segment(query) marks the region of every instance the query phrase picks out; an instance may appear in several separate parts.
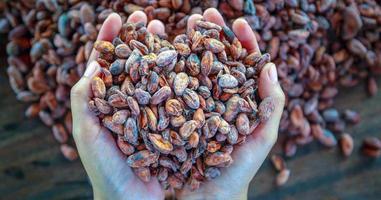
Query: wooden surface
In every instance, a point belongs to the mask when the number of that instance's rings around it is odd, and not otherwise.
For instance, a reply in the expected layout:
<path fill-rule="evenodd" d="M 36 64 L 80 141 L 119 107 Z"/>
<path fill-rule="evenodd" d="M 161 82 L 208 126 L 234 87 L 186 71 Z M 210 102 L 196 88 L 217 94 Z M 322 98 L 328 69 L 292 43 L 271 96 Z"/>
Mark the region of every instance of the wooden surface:
<path fill-rule="evenodd" d="M 362 85 L 354 88 L 342 90 L 335 104 L 341 109 L 352 108 L 360 112 L 362 119 L 361 125 L 347 128 L 347 132 L 351 133 L 355 139 L 355 149 L 353 155 L 347 159 L 343 158 L 337 148 L 327 149 L 316 143 L 298 149 L 296 157 L 289 159 L 287 163 L 291 170 L 291 178 L 285 186 L 278 188 L 274 186 L 274 170 L 267 159 L 250 186 L 249 199 L 326 199 L 330 200 L 341 199 L 355 200 L 360 199 L 381 199 L 381 159 L 376 160 L 363 157 L 358 153 L 362 138 L 371 135 L 381 137 L 381 94 L 379 93 L 376 97 L 368 98 Z M 80 161 L 72 162 L 67 161 L 60 153 L 58 144 L 53 138 L 49 129 L 44 126 L 38 119 L 29 120 L 22 115 L 26 106 L 17 101 L 9 86 L 5 71 L 5 63 L 4 52 L 1 52 L 0 63 L 0 163 L 0 199 L 36 199 L 40 200 L 49 199 L 92 199 L 92 191 Z"/>

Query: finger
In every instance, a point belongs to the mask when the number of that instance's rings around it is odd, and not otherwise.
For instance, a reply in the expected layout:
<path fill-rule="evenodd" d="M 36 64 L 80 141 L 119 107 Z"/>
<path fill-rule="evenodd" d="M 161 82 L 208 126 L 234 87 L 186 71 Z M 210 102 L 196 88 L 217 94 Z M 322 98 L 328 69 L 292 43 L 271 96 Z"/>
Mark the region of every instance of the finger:
<path fill-rule="evenodd" d="M 248 23 L 243 19 L 241 18 L 234 21 L 232 27 L 234 32 L 238 39 L 242 44 L 242 46 L 246 48 L 249 53 L 256 52 L 260 53 L 260 51 L 257 40 L 253 31 Z"/>
<path fill-rule="evenodd" d="M 163 23 L 161 21 L 157 20 L 153 20 L 150 22 L 149 23 L 147 27 L 147 31 L 153 34 L 161 35 L 165 35 L 165 27 Z"/>
<path fill-rule="evenodd" d="M 92 50 L 88 60 L 87 65 L 88 65 L 98 57 L 98 52 L 93 49 Z"/>
<path fill-rule="evenodd" d="M 99 32 L 97 40 L 104 40 L 109 41 L 111 42 L 119 33 L 122 26 L 122 22 L 121 17 L 117 14 L 115 13 L 113 13 L 109 15 L 104 22 Z"/>
<path fill-rule="evenodd" d="M 122 22 L 121 18 L 118 14 L 114 13 L 113 13 L 109 15 L 104 22 L 99 32 L 97 39 L 98 40 L 112 41 L 119 33 L 122 26 Z M 87 65 L 88 64 L 90 63 L 97 58 L 98 54 L 95 50 L 92 50 L 92 51 L 89 57 Z"/>
<path fill-rule="evenodd" d="M 190 16 L 188 20 L 187 25 L 188 29 L 192 29 L 196 27 L 195 26 L 196 22 L 202 19 L 203 19 L 202 15 L 198 14 L 194 14 Z"/>
<path fill-rule="evenodd" d="M 264 67 L 260 75 L 259 80 L 259 94 L 261 99 L 268 98 L 268 97 L 272 99 L 274 104 L 274 110 L 268 121 L 263 123 L 261 122 L 260 126 L 256 129 L 254 133 L 254 137 L 259 137 L 263 144 L 269 144 L 270 149 L 276 141 L 278 132 L 279 124 L 284 107 L 285 97 L 278 80 L 277 72 L 275 64 L 271 63 L 267 63 Z"/>
<path fill-rule="evenodd" d="M 94 124 L 99 122 L 98 121 L 95 116 L 92 115 L 89 110 L 88 107 L 89 96 L 91 95 L 91 82 L 92 78 L 97 75 L 100 69 L 99 65 L 96 61 L 92 61 L 88 66 L 82 78 L 72 87 L 71 92 L 71 104 L 73 119 L 73 127 L 80 129 L 88 127 L 94 127 Z M 81 133 L 85 134 L 92 131 L 87 130 L 83 130 L 79 131 L 73 130 L 73 134 Z"/>
<path fill-rule="evenodd" d="M 144 26 L 146 26 L 147 22 L 147 17 L 145 13 L 141 11 L 136 11 L 134 12 L 128 17 L 127 22 L 130 23 L 144 23 Z"/>
<path fill-rule="evenodd" d="M 207 21 L 217 24 L 221 26 L 225 26 L 225 24 L 224 20 L 222 16 L 217 9 L 213 8 L 210 8 L 206 10 L 205 11 L 203 15 L 203 18 Z"/>

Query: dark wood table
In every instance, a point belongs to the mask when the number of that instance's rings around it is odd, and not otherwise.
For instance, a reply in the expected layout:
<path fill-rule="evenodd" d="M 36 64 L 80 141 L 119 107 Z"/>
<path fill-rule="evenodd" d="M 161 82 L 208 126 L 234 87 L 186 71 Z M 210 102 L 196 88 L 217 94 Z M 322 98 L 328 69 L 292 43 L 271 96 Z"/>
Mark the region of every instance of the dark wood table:
<path fill-rule="evenodd" d="M 298 149 L 297 155 L 293 158 L 289 159 L 287 163 L 292 170 L 290 179 L 284 187 L 274 187 L 274 180 L 275 172 L 268 159 L 263 165 L 259 172 L 250 185 L 249 199 L 354 199 L 381 199 L 381 159 L 372 159 L 361 156 L 359 149 L 361 145 L 362 138 L 373 135 L 374 136 L 381 137 L 381 93 L 374 97 L 368 98 L 364 90 L 364 85 L 353 88 L 343 89 L 337 98 L 336 104 L 339 109 L 352 108 L 360 112 L 362 119 L 361 124 L 351 127 L 347 127 L 347 132 L 351 133 L 355 139 L 355 149 L 353 155 L 346 159 L 342 157 L 338 148 L 327 149 L 316 143 Z M 59 146 L 53 137 L 49 129 L 42 124 L 38 119 L 29 120 L 24 117 L 23 112 L 26 106 L 17 101 L 9 86 L 6 71 L 4 48 L 2 47 L 0 57 L 0 182 L 0 199 L 36 199 L 40 200 L 49 199 L 92 199 L 92 190 L 80 161 L 69 162 L 60 153 Z"/>

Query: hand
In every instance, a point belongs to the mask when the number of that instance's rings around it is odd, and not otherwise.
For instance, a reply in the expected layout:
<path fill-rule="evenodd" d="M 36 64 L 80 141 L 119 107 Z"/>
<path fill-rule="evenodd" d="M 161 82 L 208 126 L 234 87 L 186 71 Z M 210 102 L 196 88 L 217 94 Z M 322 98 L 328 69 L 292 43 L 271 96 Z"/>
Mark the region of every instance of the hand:
<path fill-rule="evenodd" d="M 271 96 L 275 100 L 276 104 L 274 112 L 269 121 L 258 126 L 250 136 L 246 138 L 246 143 L 235 147 L 232 157 L 234 161 L 232 165 L 227 168 L 222 169 L 221 174 L 222 175 L 211 181 L 208 181 L 201 185 L 199 189 L 193 192 L 186 189 L 181 191 L 177 191 L 176 196 L 180 199 L 246 199 L 248 187 L 250 182 L 262 164 L 277 139 L 278 128 L 284 105 L 285 98 L 281 88 L 278 82 L 276 68 L 273 63 L 267 63 L 260 74 L 259 83 L 259 94 L 262 99 Z M 248 23 L 243 19 L 236 19 L 233 24 L 233 30 L 239 40 L 249 53 L 256 51 L 260 52 L 255 35 Z M 203 16 L 196 14 L 192 15 L 188 21 L 188 28 L 194 27 L 196 21 L 202 19 L 215 23 L 221 26 L 226 26 L 223 18 L 216 9 L 210 8 L 205 11 Z"/>
<path fill-rule="evenodd" d="M 116 199 L 128 197 L 132 199 L 144 199 L 165 198 L 159 182 L 155 179 L 148 183 L 144 183 L 137 178 L 125 163 L 125 158 L 117 147 L 109 131 L 101 127 L 98 119 L 89 112 L 87 105 L 90 93 L 90 80 L 99 72 L 99 65 L 93 61 L 96 57 L 94 50 L 89 60 L 89 65 L 82 79 L 73 87 L 71 96 L 72 100 L 73 124 L 74 128 L 73 134 L 83 163 L 93 185 L 95 198 L 108 199 Z M 271 119 L 265 124 L 261 124 L 247 140 L 245 144 L 235 148 L 233 155 L 234 162 L 232 166 L 223 170 L 222 175 L 216 179 L 203 184 L 199 190 L 192 192 L 185 189 L 176 193 L 177 198 L 200 199 L 231 199 L 246 198 L 249 183 L 266 157 L 276 140 L 279 122 L 284 104 L 284 96 L 277 80 L 277 74 L 274 64 L 267 64 L 260 75 L 259 90 L 261 98 L 272 96 L 277 102 L 276 107 Z M 248 24 L 242 19 L 234 21 L 233 30 L 244 47 L 249 51 L 259 51 L 255 36 Z M 98 40 L 112 40 L 118 33 L 121 27 L 121 21 L 118 15 L 112 14 L 105 22 L 99 34 Z M 216 9 L 208 9 L 203 16 L 205 20 L 224 25 L 223 19 Z M 151 33 L 164 34 L 164 25 L 160 22 L 155 20 L 150 22 L 147 28 Z M 129 17 L 128 22 L 147 22 L 146 16 L 141 12 L 136 12 Z M 188 22 L 188 27 L 193 27 L 196 21 L 203 17 L 200 15 L 192 15 Z"/>
<path fill-rule="evenodd" d="M 90 87 L 90 80 L 99 73 L 100 66 L 94 61 L 97 53 L 93 50 L 89 59 L 87 68 L 83 76 L 77 84 L 71 89 L 71 105 L 73 116 L 73 135 L 83 164 L 92 184 L 95 199 L 164 199 L 164 192 L 156 178 L 147 183 L 142 182 L 133 172 L 131 168 L 126 163 L 126 156 L 122 154 L 118 148 L 114 139 L 109 131 L 101 126 L 98 118 L 89 111 L 88 106 L 89 98 L 91 94 Z M 97 40 L 103 40 L 112 41 L 118 34 L 122 25 L 122 21 L 119 15 L 115 14 L 111 14 L 105 21 L 99 33 Z M 165 34 L 164 26 L 159 20 L 153 20 L 147 26 L 147 30 L 154 34 Z M 141 22 L 147 24 L 147 16 L 142 12 L 138 11 L 129 16 L 128 22 Z"/>

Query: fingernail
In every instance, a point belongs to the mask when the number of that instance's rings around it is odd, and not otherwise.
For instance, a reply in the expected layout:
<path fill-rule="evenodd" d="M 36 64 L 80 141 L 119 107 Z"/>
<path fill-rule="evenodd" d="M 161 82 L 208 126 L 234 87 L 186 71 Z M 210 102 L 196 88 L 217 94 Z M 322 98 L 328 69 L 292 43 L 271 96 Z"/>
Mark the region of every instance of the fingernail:
<path fill-rule="evenodd" d="M 92 61 L 87 67 L 84 74 L 84 77 L 88 77 L 92 76 L 95 72 L 97 68 L 97 64 L 96 61 Z"/>
<path fill-rule="evenodd" d="M 274 83 L 277 83 L 278 82 L 278 78 L 277 71 L 275 64 L 271 63 L 269 64 L 270 66 L 268 72 L 269 79 Z"/>
<path fill-rule="evenodd" d="M 242 18 L 239 18 L 243 23 L 248 24 L 248 23 L 245 18 L 241 17 Z"/>

